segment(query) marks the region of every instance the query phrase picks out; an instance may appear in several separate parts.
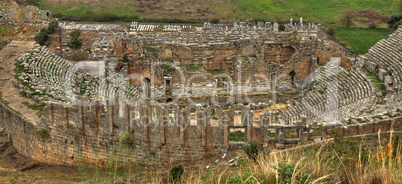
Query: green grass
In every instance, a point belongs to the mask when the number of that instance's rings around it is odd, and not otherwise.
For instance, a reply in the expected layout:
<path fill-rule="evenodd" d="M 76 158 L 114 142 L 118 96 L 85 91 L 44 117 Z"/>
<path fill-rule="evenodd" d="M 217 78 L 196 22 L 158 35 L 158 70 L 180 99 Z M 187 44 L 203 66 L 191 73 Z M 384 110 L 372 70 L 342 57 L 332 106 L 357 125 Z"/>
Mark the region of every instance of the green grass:
<path fill-rule="evenodd" d="M 375 86 L 376 86 L 377 90 L 381 92 L 382 93 L 382 97 L 385 97 L 386 96 L 388 92 L 384 84 L 378 77 L 367 70 L 365 69 L 361 69 L 362 72 L 370 79 L 371 79 Z"/>
<path fill-rule="evenodd" d="M 155 10 L 155 14 L 143 13 L 141 9 L 134 5 L 134 1 L 122 0 L 115 0 L 114 3 L 101 3 L 97 2 L 89 3 L 81 1 L 71 2 L 64 0 L 60 2 L 52 0 L 30 0 L 31 3 L 37 5 L 39 8 L 51 10 L 53 14 L 59 17 L 65 17 L 82 18 L 88 15 L 92 19 L 97 19 L 102 15 L 106 16 L 105 20 L 141 21 L 185 22 L 201 22 L 214 19 L 219 19 L 223 22 L 240 21 L 254 21 L 258 20 L 269 21 L 289 21 L 290 17 L 297 22 L 301 16 L 305 22 L 319 23 L 328 28 L 333 27 L 336 31 L 335 36 L 354 50 L 356 49 L 357 39 L 359 40 L 359 54 L 363 54 L 378 41 L 385 37 L 393 31 L 387 28 L 371 29 L 367 29 L 368 24 L 361 24 L 356 21 L 356 26 L 351 29 L 346 29 L 338 25 L 340 14 L 345 11 L 354 11 L 372 8 L 381 13 L 388 15 L 396 14 L 396 9 L 393 5 L 393 0 L 330 0 L 326 1 L 318 0 L 301 0 L 297 1 L 293 0 L 235 0 L 207 2 L 201 1 L 198 9 L 201 11 L 210 12 L 205 20 L 200 20 L 197 15 L 189 16 L 182 14 L 169 14 L 164 11 Z M 188 6 L 192 6 L 191 2 L 180 0 L 166 4 L 166 7 L 173 8 L 176 10 L 185 10 Z M 355 19 L 365 19 L 359 17 Z M 379 26 L 384 28 L 384 25 Z"/>
<path fill-rule="evenodd" d="M 37 114 L 39 118 L 40 116 L 41 118 L 43 110 L 44 106 L 43 105 L 31 104 L 29 102 L 25 101 L 23 102 L 22 103 L 22 104 L 33 110 L 39 111 L 38 112 Z"/>
<path fill-rule="evenodd" d="M 352 29 L 346 29 L 338 26 L 335 29 L 336 32 L 335 35 L 339 40 L 349 46 L 352 50 L 356 51 L 357 45 L 357 39 L 359 40 L 358 44 L 359 54 L 363 54 L 367 53 L 370 48 L 376 44 L 379 40 L 384 39 L 390 34 L 394 31 L 393 30 L 385 28 L 373 29 L 358 28 Z"/>
<path fill-rule="evenodd" d="M 224 70 L 208 70 L 208 74 L 209 73 L 212 75 L 218 75 L 224 73 Z"/>
<path fill-rule="evenodd" d="M 191 65 L 189 65 L 186 69 L 187 72 L 196 72 L 200 70 L 201 68 L 201 66 Z"/>
<path fill-rule="evenodd" d="M 276 133 L 273 133 L 269 131 L 267 133 L 268 137 L 275 138 L 276 137 Z"/>
<path fill-rule="evenodd" d="M 230 141 L 245 141 L 245 137 L 244 133 L 240 131 L 235 131 L 237 132 L 231 132 L 229 138 Z"/>

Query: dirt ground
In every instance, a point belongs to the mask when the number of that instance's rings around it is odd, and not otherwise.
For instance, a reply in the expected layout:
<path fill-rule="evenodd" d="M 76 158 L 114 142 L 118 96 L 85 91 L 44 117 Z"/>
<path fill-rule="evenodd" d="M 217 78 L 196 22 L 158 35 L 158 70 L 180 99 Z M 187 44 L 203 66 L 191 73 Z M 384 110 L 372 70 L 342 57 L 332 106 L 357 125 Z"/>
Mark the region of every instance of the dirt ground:
<path fill-rule="evenodd" d="M 14 70 L 17 57 L 33 48 L 34 42 L 24 41 L 13 41 L 0 51 L 0 57 L 4 59 L 4 63 L 0 63 L 0 91 L 1 93 L 0 98 L 3 103 L 7 105 L 17 112 L 23 114 L 26 118 L 32 122 L 36 123 L 39 119 L 39 117 L 36 110 L 29 109 L 28 107 L 22 104 L 22 102 L 28 102 L 31 104 L 37 104 L 33 100 L 23 97 L 18 94 L 20 94 L 19 89 L 13 87 L 12 80 L 15 80 L 15 74 Z"/>
<path fill-rule="evenodd" d="M 212 170 L 231 172 L 236 172 L 238 168 L 228 168 L 228 160 L 240 156 L 244 158 L 245 156 L 242 150 L 231 151 L 226 159 L 216 164 L 215 160 L 220 159 L 221 155 L 212 156 L 198 161 L 175 163 L 158 163 L 146 164 L 148 165 L 134 163 L 130 164 L 130 172 L 128 167 L 120 168 L 116 170 L 117 175 L 116 177 L 106 168 L 101 169 L 92 167 L 88 167 L 84 168 L 53 165 L 44 164 L 25 157 L 19 154 L 16 149 L 12 146 L 12 143 L 4 132 L 0 132 L 0 183 L 39 183 L 43 184 L 54 183 L 110 183 L 127 183 L 128 177 L 132 183 L 149 183 L 147 182 L 166 180 L 169 171 L 174 165 L 183 164 L 188 175 L 195 174 L 199 172 L 206 172 L 206 166 L 210 166 Z M 113 177 L 109 177 L 111 173 Z"/>
<path fill-rule="evenodd" d="M 6 134 L 4 132 L 0 132 L 0 183 L 74 183 L 80 181 L 80 176 L 77 169 L 73 167 L 60 166 L 44 164 L 27 158 L 19 154 L 16 149 L 12 146 L 12 142 L 8 139 Z"/>

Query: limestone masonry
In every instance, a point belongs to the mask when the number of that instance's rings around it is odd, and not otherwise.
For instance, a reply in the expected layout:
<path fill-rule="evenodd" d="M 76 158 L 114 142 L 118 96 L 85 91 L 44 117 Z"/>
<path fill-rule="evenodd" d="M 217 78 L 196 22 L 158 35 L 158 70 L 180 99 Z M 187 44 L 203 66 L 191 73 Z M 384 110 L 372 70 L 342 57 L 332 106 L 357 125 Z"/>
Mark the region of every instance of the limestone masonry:
<path fill-rule="evenodd" d="M 78 62 L 66 60 L 74 53 L 66 47 L 70 37 L 59 36 L 56 49 L 37 45 L 29 52 L 19 57 L 16 62 L 17 79 L 13 82 L 23 95 L 45 105 L 39 122 L 30 122 L 22 115 L 4 104 L 0 104 L 0 127 L 5 128 L 14 145 L 21 154 L 39 161 L 54 164 L 73 165 L 79 162 L 90 163 L 103 163 L 109 159 L 140 162 L 197 160 L 210 155 L 222 155 L 252 140 L 257 140 L 261 145 L 281 149 L 329 138 L 337 131 L 345 136 L 360 135 L 402 129 L 402 26 L 386 39 L 380 41 L 366 54 L 355 61 L 350 52 L 327 35 L 324 27 L 299 20 L 282 24 L 275 22 L 242 22 L 229 25 L 205 23 L 201 25 L 144 24 L 136 22 L 128 24 L 86 24 L 67 22 L 59 22 L 60 36 L 62 31 L 79 30 L 83 33 L 91 33 L 91 47 L 87 51 L 90 61 Z M 27 19 L 35 18 L 44 19 L 52 15 L 26 6 L 23 16 Z M 231 141 L 231 134 L 239 130 L 244 136 L 244 141 Z M 10 8 L 0 14 L 4 20 L 13 15 Z"/>

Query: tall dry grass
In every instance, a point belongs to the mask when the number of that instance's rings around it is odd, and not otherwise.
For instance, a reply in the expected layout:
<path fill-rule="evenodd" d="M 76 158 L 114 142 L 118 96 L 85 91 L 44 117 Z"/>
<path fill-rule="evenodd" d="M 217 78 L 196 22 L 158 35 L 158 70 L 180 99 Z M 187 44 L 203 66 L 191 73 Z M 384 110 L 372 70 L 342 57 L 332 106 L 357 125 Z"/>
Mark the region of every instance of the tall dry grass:
<path fill-rule="evenodd" d="M 363 184 L 393 184 L 402 183 L 401 152 L 400 144 L 395 143 L 392 131 L 389 136 L 387 144 L 383 144 L 379 133 L 378 138 L 378 146 L 374 147 L 359 137 L 351 139 L 340 137 L 331 142 L 325 143 L 315 148 L 301 150 L 296 152 L 283 152 L 267 154 L 259 154 L 255 162 L 251 159 L 239 160 L 239 166 L 235 168 L 212 166 L 209 170 L 204 167 L 209 163 L 204 163 L 200 162 L 194 165 L 200 169 L 195 169 L 186 168 L 179 183 L 256 183 L 288 183 L 292 184 L 307 183 L 340 183 Z M 139 173 L 136 164 L 130 165 L 120 163 L 112 162 L 107 170 L 108 176 L 107 178 L 103 171 L 97 171 L 97 174 L 92 174 L 85 173 L 87 178 L 84 182 L 109 183 L 169 183 L 168 177 L 169 171 L 172 167 L 163 167 L 160 163 L 155 165 L 156 170 Z M 121 169 L 128 171 L 123 175 L 118 174 Z"/>

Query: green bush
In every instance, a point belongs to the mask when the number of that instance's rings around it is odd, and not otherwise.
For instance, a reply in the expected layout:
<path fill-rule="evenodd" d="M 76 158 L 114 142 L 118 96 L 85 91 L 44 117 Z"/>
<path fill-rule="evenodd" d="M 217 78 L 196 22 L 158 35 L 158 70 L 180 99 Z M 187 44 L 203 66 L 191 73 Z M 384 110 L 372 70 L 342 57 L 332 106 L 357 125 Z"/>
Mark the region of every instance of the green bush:
<path fill-rule="evenodd" d="M 57 28 L 58 22 L 57 21 L 53 21 L 48 24 L 48 28 L 47 29 L 49 34 L 50 34 L 54 33 L 56 26 Z"/>
<path fill-rule="evenodd" d="M 353 141 L 349 138 L 346 138 L 341 135 L 337 132 L 331 132 L 334 136 L 334 141 L 329 144 L 328 145 L 327 149 L 329 149 L 328 152 L 330 152 L 334 151 L 344 162 L 350 162 L 348 163 L 357 162 L 359 161 L 359 158 L 362 163 L 366 163 L 369 159 L 369 153 L 368 148 L 363 145 L 361 145 L 361 141 L 357 142 Z"/>
<path fill-rule="evenodd" d="M 56 25 L 57 27 L 57 22 L 55 21 L 51 21 L 53 22 L 50 22 L 47 28 L 42 28 L 39 33 L 34 37 L 35 41 L 41 45 L 44 45 L 45 43 L 49 38 L 49 34 L 52 34 L 54 32 Z"/>
<path fill-rule="evenodd" d="M 292 179 L 293 173 L 297 173 L 298 170 L 296 169 L 295 171 L 295 164 L 283 164 L 285 165 L 280 165 L 277 167 L 273 167 L 278 171 L 281 183 L 290 183 L 301 184 L 310 183 L 314 180 L 313 179 L 311 175 L 306 173 L 298 174 L 294 179 L 294 181 L 292 181 Z"/>
<path fill-rule="evenodd" d="M 48 139 L 50 136 L 50 134 L 48 130 L 44 128 L 38 130 L 36 130 L 35 133 L 41 135 L 43 138 Z"/>
<path fill-rule="evenodd" d="M 179 182 L 183 173 L 184 173 L 184 167 L 183 165 L 179 165 L 174 167 L 170 170 L 169 175 L 169 182 L 176 183 L 174 182 Z"/>
<path fill-rule="evenodd" d="M 262 152 L 262 147 L 258 141 L 254 140 L 251 140 L 249 144 L 245 144 L 243 148 L 245 152 L 248 156 L 249 158 L 254 160 L 255 161 L 258 155 L 258 154 Z"/>
<path fill-rule="evenodd" d="M 80 49 L 81 49 L 81 48 L 83 44 L 83 42 L 79 40 L 80 35 L 80 31 L 76 30 L 78 31 L 75 31 L 70 34 L 71 40 L 68 44 L 68 48 L 69 46 L 72 49 L 76 49 L 74 50 Z"/>
<path fill-rule="evenodd" d="M 215 24 L 219 24 L 220 20 L 221 19 L 213 19 L 212 18 L 211 23 Z"/>
<path fill-rule="evenodd" d="M 396 30 L 399 26 L 400 25 L 402 25 L 402 14 L 394 14 L 396 15 L 392 15 L 390 19 L 389 19 L 387 23 L 388 23 L 389 28 L 392 28 Z"/>
<path fill-rule="evenodd" d="M 278 30 L 281 31 L 285 31 L 285 25 L 283 24 L 279 24 Z"/>

